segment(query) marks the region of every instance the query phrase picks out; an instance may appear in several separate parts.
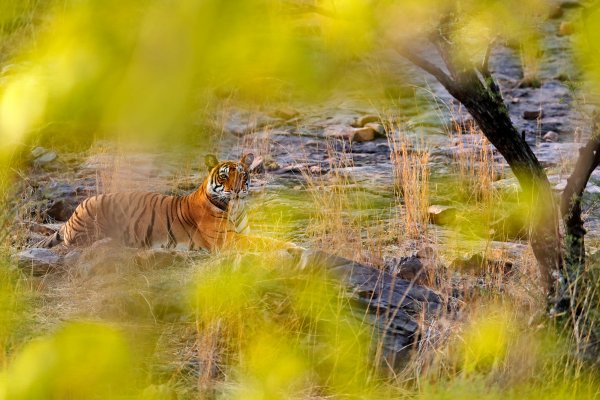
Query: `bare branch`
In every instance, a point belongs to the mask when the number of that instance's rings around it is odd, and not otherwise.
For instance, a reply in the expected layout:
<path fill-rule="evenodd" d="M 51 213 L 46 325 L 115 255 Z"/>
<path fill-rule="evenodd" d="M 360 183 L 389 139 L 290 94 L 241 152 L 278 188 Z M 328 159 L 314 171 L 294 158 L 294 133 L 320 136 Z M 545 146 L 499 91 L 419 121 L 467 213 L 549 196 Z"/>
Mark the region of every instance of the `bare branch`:
<path fill-rule="evenodd" d="M 454 82 L 452 78 L 445 72 L 440 68 L 414 51 L 409 49 L 405 47 L 395 47 L 396 51 L 403 57 L 426 72 L 435 77 L 447 90 L 451 91 L 454 87 Z"/>
<path fill-rule="evenodd" d="M 489 60 L 490 56 L 493 46 L 495 43 L 497 38 L 493 38 L 488 44 L 480 69 L 479 69 L 483 76 L 487 77 L 491 77 L 491 73 L 489 69 Z"/>
<path fill-rule="evenodd" d="M 456 80 L 457 78 L 457 69 L 454 60 L 452 56 L 452 49 L 451 51 L 452 44 L 448 38 L 444 35 L 443 29 L 449 29 L 446 27 L 438 27 L 438 29 L 431 33 L 428 37 L 429 41 L 434 45 L 442 59 L 447 69 L 452 77 Z"/>
<path fill-rule="evenodd" d="M 600 117 L 596 116 L 594 119 L 594 125 L 593 136 L 584 147 L 579 150 L 579 156 L 576 162 L 575 167 L 570 177 L 568 178 L 566 187 L 561 197 L 561 212 L 565 226 L 567 251 L 566 263 L 569 270 L 569 274 L 574 278 L 578 276 L 579 272 L 585 261 L 585 250 L 584 239 L 586 232 L 581 215 L 582 211 L 581 206 L 581 201 L 584 190 L 593 171 L 600 163 L 600 128 L 598 125 L 600 122 Z"/>

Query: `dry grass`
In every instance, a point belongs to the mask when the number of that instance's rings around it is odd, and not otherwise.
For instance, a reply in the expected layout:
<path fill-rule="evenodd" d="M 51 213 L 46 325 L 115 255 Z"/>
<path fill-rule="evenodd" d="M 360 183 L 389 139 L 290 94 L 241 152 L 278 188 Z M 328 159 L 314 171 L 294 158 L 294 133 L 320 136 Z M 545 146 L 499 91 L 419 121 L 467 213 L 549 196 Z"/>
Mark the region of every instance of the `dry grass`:
<path fill-rule="evenodd" d="M 395 399 L 406 396 L 429 399 L 447 396 L 488 396 L 492 393 L 508 393 L 521 387 L 526 397 L 541 387 L 551 396 L 574 370 L 583 394 L 590 388 L 586 369 L 571 358 L 541 317 L 545 302 L 536 286 L 536 262 L 529 251 L 514 254 L 490 240 L 479 240 L 477 246 L 466 245 L 461 234 L 451 234 L 429 224 L 427 209 L 431 201 L 430 158 L 424 143 L 411 143 L 392 122 L 386 122 L 390 152 L 390 182 L 396 189 L 387 201 L 401 211 L 372 212 L 367 189 L 356 178 L 360 171 L 353 162 L 351 149 L 332 142 L 326 148 L 329 172 L 301 169 L 302 184 L 295 190 L 310 213 L 303 238 L 305 244 L 381 267 L 383 257 L 392 253 L 404 255 L 420 246 L 434 244 L 435 258 L 444 262 L 432 263 L 435 288 L 442 293 L 465 292 L 452 313 L 424 323 L 423 337 L 411 360 L 402 368 L 394 370 L 370 361 L 371 354 L 363 339 L 372 335 L 366 322 L 347 326 L 347 297 L 293 271 L 280 272 L 286 261 L 280 255 L 230 259 L 188 260 L 166 268 L 132 266 L 112 275 L 84 278 L 74 275 L 52 275 L 42 280 L 27 280 L 43 302 L 29 318 L 38 325 L 33 331 L 35 335 L 56 330 L 64 320 L 93 319 L 118 325 L 139 342 L 140 368 L 148 370 L 147 378 L 139 378 L 141 387 L 153 383 L 152 390 L 175 390 L 185 398 L 211 397 L 221 394 L 232 397 L 256 393 L 288 393 L 292 398 L 317 399 L 341 396 L 384 394 Z M 496 177 L 494 159 L 488 144 L 475 129 L 456 130 L 456 187 L 465 206 L 488 218 L 500 196 L 492 185 Z M 148 169 L 125 152 L 114 156 L 109 149 L 92 150 L 91 157 L 107 161 L 98 165 L 98 190 L 107 191 L 146 185 L 161 191 L 173 191 L 197 169 L 185 163 L 163 177 L 152 177 L 152 158 Z M 478 271 L 448 271 L 443 265 L 465 249 L 479 248 L 486 260 L 511 260 L 517 269 L 511 276 L 486 264 Z M 268 158 L 272 149 L 268 127 L 264 133 L 247 135 L 240 146 Z M 166 298 L 185 311 L 172 321 L 156 307 Z M 204 292 L 211 307 L 190 306 L 187 290 Z M 287 365 L 301 365 L 289 379 L 277 373 Z M 137 167 L 147 172 L 138 176 L 129 172 Z M 292 382 L 290 392 L 277 382 Z M 184 299 L 175 299 L 185 286 Z M 598 296 L 592 288 L 587 298 Z M 307 161 L 306 154 L 297 161 Z"/>

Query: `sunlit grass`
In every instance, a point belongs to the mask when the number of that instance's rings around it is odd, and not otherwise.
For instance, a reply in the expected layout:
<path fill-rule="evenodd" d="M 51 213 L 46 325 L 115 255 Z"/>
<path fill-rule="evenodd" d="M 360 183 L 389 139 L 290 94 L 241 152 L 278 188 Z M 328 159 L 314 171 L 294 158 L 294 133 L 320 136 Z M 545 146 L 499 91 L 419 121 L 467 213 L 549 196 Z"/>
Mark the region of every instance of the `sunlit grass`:
<path fill-rule="evenodd" d="M 390 366 L 378 352 L 382 338 L 354 307 L 344 288 L 320 269 L 298 271 L 294 253 L 278 251 L 224 257 L 196 265 L 189 259 L 179 272 L 161 271 L 186 296 L 180 321 L 170 325 L 155 314 L 150 300 L 153 273 L 135 270 L 139 280 L 123 298 L 125 318 L 97 317 L 100 321 L 83 322 L 77 312 L 38 330 L 39 313 L 57 304 L 51 302 L 36 312 L 35 290 L 43 291 L 44 284 L 11 272 L 12 260 L 0 262 L 0 399 L 91 398 L 170 398 L 172 389 L 184 387 L 191 396 L 251 399 L 302 398 L 419 398 L 423 399 L 588 398 L 598 397 L 598 377 L 579 359 L 571 356 L 572 343 L 540 317 L 544 302 L 534 282 L 531 254 L 523 255 L 519 281 L 491 270 L 477 276 L 435 267 L 435 289 L 450 294 L 454 288 L 484 292 L 478 296 L 468 292 L 456 315 L 443 315 L 423 334 L 424 342 L 403 366 Z M 135 147 L 158 152 L 171 143 L 211 143 L 217 130 L 206 117 L 232 98 L 257 106 L 296 96 L 313 101 L 349 87 L 393 97 L 391 109 L 400 106 L 403 84 L 375 59 L 381 50 L 417 42 L 454 4 L 438 0 L 367 3 L 353 0 L 312 2 L 187 0 L 167 1 L 6 1 L 0 7 L 0 120 L 2 192 L 12 187 L 14 160 L 26 159 L 31 143 L 87 149 L 96 138 L 115 140 L 125 164 Z M 390 146 L 393 182 L 385 193 L 359 183 L 349 149 L 327 148 L 330 173 L 301 172 L 296 186 L 258 195 L 249 213 L 256 231 L 284 241 L 292 239 L 303 245 L 371 263 L 381 269 L 386 245 L 415 249 L 414 243 L 437 245 L 433 253 L 483 252 L 485 257 L 505 257 L 491 246 L 490 224 L 522 203 L 524 220 L 530 212 L 527 200 L 494 188 L 496 166 L 487 142 L 473 127 L 457 127 L 458 150 L 451 178 L 431 176 L 429 149 L 404 135 L 400 119 L 384 118 Z M 536 78 L 541 40 L 537 27 L 548 8 L 544 1 L 463 1 L 454 13 L 459 27 L 450 39 L 462 45 L 464 61 L 482 61 L 491 39 L 518 48 L 526 79 Z M 177 332 L 193 331 L 165 358 L 173 362 L 193 361 L 189 377 L 179 370 L 160 382 L 144 363 L 155 351 L 144 345 L 165 333 L 164 325 Z M 597 269 L 590 264 L 588 289 L 577 347 L 583 347 L 597 318 Z M 429 223 L 428 206 L 440 199 L 458 208 L 456 220 L 446 228 L 456 235 L 445 241 Z M 85 285 L 69 276 L 72 292 L 53 294 L 88 316 L 103 308 L 72 295 L 83 292 Z M 590 67 L 586 72 L 598 82 L 595 28 L 580 37 L 584 62 Z M 107 174 L 98 178 L 100 192 L 127 187 Z M 269 152 L 268 134 L 250 145 L 266 156 Z M 464 152 L 463 139 L 476 141 L 477 152 Z M 115 279 L 91 289 L 108 292 Z M 193 274 L 189 287 L 181 288 L 184 274 Z M 134 280 L 124 273 L 119 290 Z M 465 286 L 453 285 L 452 278 L 461 279 Z M 181 174 L 199 171 L 196 165 Z M 594 24 L 597 11 L 587 18 Z M 476 285 L 492 282 L 491 288 Z"/>

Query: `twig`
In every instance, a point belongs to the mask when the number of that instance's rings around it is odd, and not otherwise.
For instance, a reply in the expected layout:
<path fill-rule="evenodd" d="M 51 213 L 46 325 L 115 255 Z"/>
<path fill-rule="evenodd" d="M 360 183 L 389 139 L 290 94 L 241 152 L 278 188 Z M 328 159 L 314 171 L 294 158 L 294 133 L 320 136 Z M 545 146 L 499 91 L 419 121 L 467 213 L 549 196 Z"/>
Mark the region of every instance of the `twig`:
<path fill-rule="evenodd" d="M 450 91 L 454 87 L 454 83 L 453 79 L 440 68 L 435 65 L 431 62 L 423 57 L 419 55 L 415 52 L 405 47 L 396 47 L 395 49 L 400 55 L 408 60 L 423 70 L 436 78 L 446 89 Z"/>

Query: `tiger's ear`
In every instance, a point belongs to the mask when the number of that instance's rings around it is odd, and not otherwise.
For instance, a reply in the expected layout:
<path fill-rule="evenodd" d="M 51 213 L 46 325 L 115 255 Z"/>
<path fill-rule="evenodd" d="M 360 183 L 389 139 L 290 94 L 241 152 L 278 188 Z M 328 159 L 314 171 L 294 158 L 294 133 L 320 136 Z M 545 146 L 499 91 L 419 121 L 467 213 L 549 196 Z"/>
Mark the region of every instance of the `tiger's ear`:
<path fill-rule="evenodd" d="M 218 160 L 216 156 L 213 154 L 207 154 L 205 157 L 205 164 L 208 169 L 209 173 L 218 163 Z"/>
<path fill-rule="evenodd" d="M 254 155 L 251 153 L 249 153 L 242 156 L 240 162 L 248 168 L 251 166 L 254 160 Z"/>

